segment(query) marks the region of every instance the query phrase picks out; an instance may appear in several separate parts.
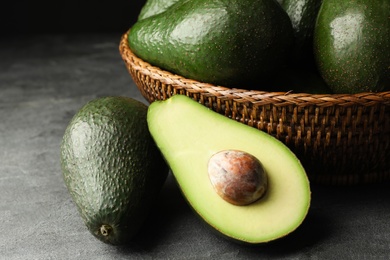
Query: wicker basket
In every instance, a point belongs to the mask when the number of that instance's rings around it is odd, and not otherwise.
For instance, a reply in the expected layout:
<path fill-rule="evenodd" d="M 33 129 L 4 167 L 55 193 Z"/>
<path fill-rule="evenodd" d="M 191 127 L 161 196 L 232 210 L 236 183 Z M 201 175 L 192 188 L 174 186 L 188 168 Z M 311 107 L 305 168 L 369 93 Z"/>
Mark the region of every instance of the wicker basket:
<path fill-rule="evenodd" d="M 122 37 L 119 49 L 126 66 L 130 74 L 143 96 L 150 102 L 157 100 L 164 100 L 176 94 L 186 95 L 217 112 L 228 117 L 266 132 L 277 138 L 287 145 L 297 156 L 301 161 L 306 170 L 311 182 L 335 185 L 377 183 L 390 180 L 390 92 L 349 94 L 321 94 L 317 95 L 302 93 L 270 92 L 240 89 L 234 89 L 203 83 L 178 76 L 151 65 L 135 56 L 129 48 L 126 33 Z"/>

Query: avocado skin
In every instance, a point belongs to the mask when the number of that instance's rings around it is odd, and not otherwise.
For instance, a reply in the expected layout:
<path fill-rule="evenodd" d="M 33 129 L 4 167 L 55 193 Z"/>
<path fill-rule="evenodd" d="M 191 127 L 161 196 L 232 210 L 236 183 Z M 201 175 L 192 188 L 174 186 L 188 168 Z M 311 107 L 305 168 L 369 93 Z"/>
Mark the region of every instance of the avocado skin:
<path fill-rule="evenodd" d="M 122 97 L 105 97 L 91 101 L 78 111 L 69 124 L 65 132 L 61 145 L 61 164 L 64 181 L 89 231 L 96 237 L 103 242 L 116 245 L 126 243 L 131 240 L 141 227 L 150 209 L 168 174 L 168 168 L 149 133 L 146 120 L 147 106 L 140 102 L 130 98 Z M 108 236 L 103 236 L 100 231 L 103 224 L 112 229 Z"/>
<path fill-rule="evenodd" d="M 332 90 L 336 93 L 346 93 L 375 92 L 389 89 L 390 81 L 390 0 L 324 0 L 319 12 L 316 23 L 314 35 L 314 52 L 318 68 L 322 76 Z"/>
<path fill-rule="evenodd" d="M 136 55 L 147 62 L 181 76 L 199 81 L 227 87 L 239 87 L 248 86 L 252 89 L 260 88 L 277 70 L 286 65 L 293 42 L 293 32 L 291 22 L 287 14 L 275 0 L 218 0 L 214 1 L 204 0 L 182 0 L 171 6 L 164 12 L 139 21 L 131 29 L 128 36 L 129 46 Z"/>
<path fill-rule="evenodd" d="M 294 32 L 294 48 L 291 59 L 293 65 L 297 65 L 300 67 L 311 68 L 315 68 L 315 64 L 313 52 L 313 37 L 316 20 L 322 1 L 323 0 L 280 0 L 279 2 L 283 8 L 289 16 L 291 20 Z"/>
<path fill-rule="evenodd" d="M 147 0 L 143 7 L 142 8 L 138 17 L 138 21 L 149 17 L 163 12 L 171 6 L 180 0 Z"/>

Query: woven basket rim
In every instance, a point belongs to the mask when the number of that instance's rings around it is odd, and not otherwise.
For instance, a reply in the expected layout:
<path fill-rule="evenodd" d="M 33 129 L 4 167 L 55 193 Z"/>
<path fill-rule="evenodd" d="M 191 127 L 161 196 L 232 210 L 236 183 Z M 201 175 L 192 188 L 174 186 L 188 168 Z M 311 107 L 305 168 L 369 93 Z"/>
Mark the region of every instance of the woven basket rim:
<path fill-rule="evenodd" d="M 165 84 L 171 85 L 178 88 L 190 89 L 194 93 L 201 93 L 207 96 L 214 96 L 221 99 L 233 99 L 240 102 L 249 102 L 254 104 L 263 105 L 267 102 L 275 104 L 281 103 L 285 104 L 294 104 L 300 106 L 315 105 L 325 107 L 337 105 L 342 106 L 349 106 L 357 104 L 367 106 L 375 105 L 379 103 L 383 104 L 390 105 L 390 91 L 374 92 L 364 92 L 352 94 L 340 94 L 328 93 L 320 94 L 300 93 L 280 91 L 270 92 L 272 91 L 254 90 L 239 88 L 230 88 L 202 82 L 184 77 L 170 72 L 153 65 L 143 60 L 135 55 L 130 48 L 128 42 L 128 36 L 130 29 L 123 34 L 120 41 L 119 50 L 122 57 L 125 62 L 134 69 L 139 71 L 153 79 Z"/>

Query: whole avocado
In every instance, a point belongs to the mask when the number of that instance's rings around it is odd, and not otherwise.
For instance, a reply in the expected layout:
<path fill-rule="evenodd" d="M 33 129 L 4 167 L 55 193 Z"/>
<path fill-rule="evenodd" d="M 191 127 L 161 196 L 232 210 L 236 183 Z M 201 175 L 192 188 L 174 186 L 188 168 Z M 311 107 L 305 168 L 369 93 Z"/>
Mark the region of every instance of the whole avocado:
<path fill-rule="evenodd" d="M 291 59 L 293 65 L 297 65 L 300 67 L 311 68 L 315 67 L 314 57 L 313 52 L 313 37 L 315 24 L 316 20 L 321 4 L 322 0 L 280 0 L 278 1 L 289 16 L 291 20 L 294 32 L 294 48 Z"/>
<path fill-rule="evenodd" d="M 371 92 L 381 91 L 390 88 L 390 0 L 324 0 L 321 7 L 317 18 L 314 35 L 314 52 L 317 65 L 321 75 L 332 90 L 336 93 L 348 93 Z"/>
<path fill-rule="evenodd" d="M 148 214 L 168 174 L 168 168 L 159 151 L 149 133 L 146 120 L 147 106 L 140 102 L 130 98 L 122 97 L 107 97 L 95 99 L 89 102 L 78 111 L 70 122 L 64 134 L 61 145 L 61 164 L 64 181 L 72 198 L 76 205 L 89 231 L 101 241 L 111 244 L 124 244 L 131 240 L 139 230 Z"/>
<path fill-rule="evenodd" d="M 250 85 L 252 89 L 259 88 L 279 69 L 286 65 L 293 42 L 293 32 L 290 19 L 287 14 L 275 0 L 181 0 L 163 12 L 138 21 L 131 29 L 128 36 L 129 47 L 137 56 L 154 65 L 171 72 L 191 79 L 228 87 L 241 87 Z"/>

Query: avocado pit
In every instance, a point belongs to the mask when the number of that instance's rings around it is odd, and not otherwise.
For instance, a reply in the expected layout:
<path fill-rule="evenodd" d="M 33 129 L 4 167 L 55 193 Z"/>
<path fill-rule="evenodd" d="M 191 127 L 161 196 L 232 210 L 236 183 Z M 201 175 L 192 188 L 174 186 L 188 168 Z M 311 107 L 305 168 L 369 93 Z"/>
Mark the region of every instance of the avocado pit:
<path fill-rule="evenodd" d="M 223 150 L 213 155 L 210 159 L 208 165 L 208 172 L 210 180 L 214 188 L 218 195 L 228 202 L 232 204 L 241 206 L 250 204 L 261 198 L 265 193 L 267 189 L 268 183 L 267 175 L 262 165 L 258 159 L 252 155 L 243 151 L 233 150 Z"/>

